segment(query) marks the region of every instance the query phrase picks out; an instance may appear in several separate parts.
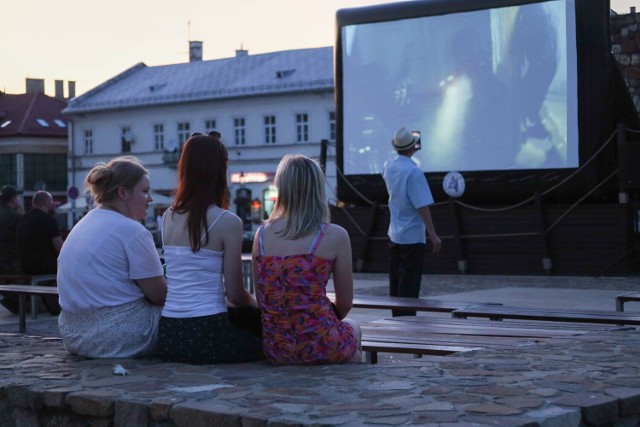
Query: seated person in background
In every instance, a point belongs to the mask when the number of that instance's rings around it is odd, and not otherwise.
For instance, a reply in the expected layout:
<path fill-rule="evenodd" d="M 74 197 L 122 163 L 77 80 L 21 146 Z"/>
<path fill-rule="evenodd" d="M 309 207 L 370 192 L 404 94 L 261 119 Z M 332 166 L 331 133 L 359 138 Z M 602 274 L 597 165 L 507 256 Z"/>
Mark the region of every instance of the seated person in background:
<path fill-rule="evenodd" d="M 330 216 L 324 188 L 324 174 L 316 162 L 302 155 L 285 155 L 277 169 L 275 179 L 278 197 L 269 219 L 256 232 L 253 248 L 253 265 L 258 301 L 262 313 L 263 351 L 270 362 L 277 365 L 296 364 L 306 365 L 338 363 L 361 360 L 360 342 L 361 332 L 357 322 L 345 318 L 352 306 L 353 286 L 351 247 L 349 236 L 342 227 L 329 223 Z M 335 305 L 326 297 L 326 285 L 332 273 L 335 292 Z"/>
<path fill-rule="evenodd" d="M 261 349 L 260 317 L 255 298 L 244 288 L 241 263 L 242 223 L 239 217 L 229 211 L 229 190 L 226 182 L 228 153 L 218 134 L 203 135 L 198 133 L 192 135 L 185 143 L 177 168 L 178 185 L 175 200 L 164 216 L 162 235 L 168 285 L 168 292 L 159 327 L 158 352 L 163 361 L 199 364 L 232 363 L 253 361 L 264 358 Z M 237 308 L 227 308 L 225 296 Z"/>
<path fill-rule="evenodd" d="M 64 346 L 69 352 L 82 356 L 96 358 L 135 357 L 155 354 L 158 323 L 166 295 L 166 284 L 161 263 L 151 233 L 138 221 L 145 218 L 149 204 L 153 199 L 150 193 L 149 173 L 135 157 L 123 156 L 114 159 L 107 164 L 99 163 L 88 174 L 85 180 L 85 188 L 90 191 L 98 206 L 85 215 L 73 228 L 65 241 L 59 256 L 57 280 L 61 312 L 58 322 Z"/>
<path fill-rule="evenodd" d="M 58 222 L 55 217 L 55 205 L 52 195 L 45 191 L 37 191 L 33 197 L 32 202 L 32 209 L 23 216 L 18 224 L 17 233 L 18 250 L 20 254 L 22 270 L 25 274 L 33 276 L 40 275 L 52 275 L 57 273 L 57 258 L 63 243 Z M 58 315 L 60 311 L 57 296 L 41 296 L 44 304 L 50 314 Z M 55 285 L 55 282 L 50 284 Z"/>
<path fill-rule="evenodd" d="M 16 238 L 17 227 L 22 215 L 22 208 L 20 195 L 24 192 L 11 185 L 5 185 L 0 188 L 0 274 L 5 275 L 22 274 L 20 260 Z M 10 294 L 0 295 L 0 303 L 13 314 L 18 314 L 18 296 Z"/>

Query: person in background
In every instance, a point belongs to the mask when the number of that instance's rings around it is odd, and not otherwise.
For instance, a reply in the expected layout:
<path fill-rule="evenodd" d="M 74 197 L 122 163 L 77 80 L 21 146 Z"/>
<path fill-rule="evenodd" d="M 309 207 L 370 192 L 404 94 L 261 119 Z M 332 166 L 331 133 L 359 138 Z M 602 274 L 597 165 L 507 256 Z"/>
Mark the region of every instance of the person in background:
<path fill-rule="evenodd" d="M 389 244 L 389 282 L 390 296 L 410 297 L 418 298 L 420 292 L 423 264 L 426 247 L 425 227 L 431 241 L 433 252 L 439 252 L 442 244 L 432 220 L 429 207 L 434 201 L 425 175 L 410 158 L 420 149 L 420 137 L 404 127 L 396 131 L 391 143 L 397 152 L 397 157 L 385 163 L 383 170 L 383 176 L 389 196 L 390 223 L 388 228 Z M 392 316 L 415 316 L 415 311 L 392 310 Z"/>
<path fill-rule="evenodd" d="M 33 208 L 22 217 L 17 227 L 17 238 L 23 273 L 32 275 L 55 274 L 57 270 L 57 257 L 63 244 L 58 223 L 55 217 L 55 205 L 52 195 L 45 191 L 38 191 L 33 197 L 32 204 Z"/>
<path fill-rule="evenodd" d="M 17 230 L 17 239 L 23 273 L 33 276 L 40 275 L 51 275 L 57 273 L 57 258 L 63 244 L 59 225 L 55 217 L 55 205 L 52 195 L 45 191 L 37 191 L 33 197 L 32 202 L 32 209 L 21 218 Z M 42 300 L 49 313 L 55 315 L 59 314 L 60 310 L 57 296 L 41 296 Z"/>
<path fill-rule="evenodd" d="M 17 229 L 21 216 L 21 205 L 19 197 L 23 192 L 10 185 L 5 185 L 0 190 L 0 274 L 17 274 L 21 272 L 20 263 L 20 258 L 17 245 L 16 234 Z"/>
<path fill-rule="evenodd" d="M 277 168 L 275 179 L 278 195 L 274 208 L 268 220 L 257 231 L 254 239 L 252 255 L 257 297 L 262 314 L 263 348 L 267 358 L 272 364 L 283 365 L 297 364 L 308 365 L 353 362 L 361 362 L 360 340 L 361 332 L 358 323 L 345 318 L 352 307 L 353 289 L 351 246 L 348 234 L 342 227 L 330 223 L 330 215 L 324 188 L 324 175 L 319 165 L 310 158 L 300 155 L 285 155 Z M 335 304 L 326 295 L 326 285 L 332 274 L 335 293 Z"/>
<path fill-rule="evenodd" d="M 5 185 L 0 190 L 0 274 L 22 274 L 20 262 L 20 258 L 17 245 L 16 232 L 22 213 L 22 206 L 19 196 L 24 192 L 11 185 Z M 13 314 L 17 314 L 19 310 L 18 305 L 18 297 L 15 295 L 2 295 L 2 300 L 0 303 Z"/>
<path fill-rule="evenodd" d="M 178 185 L 174 203 L 164 214 L 162 235 L 168 285 L 167 297 L 160 322 L 158 343 L 159 355 L 163 361 L 199 364 L 233 363 L 253 361 L 264 358 L 261 347 L 260 317 L 255 298 L 244 288 L 241 264 L 242 222 L 239 217 L 228 210 L 230 197 L 226 179 L 229 153 L 216 132 L 205 135 L 196 132 L 186 141 L 177 167 Z M 225 296 L 234 307 L 227 307 Z"/>
<path fill-rule="evenodd" d="M 147 210 L 153 199 L 150 193 L 150 180 L 148 172 L 136 157 L 122 155 L 106 164 L 100 163 L 90 170 L 85 180 L 85 189 L 90 192 L 99 207 L 88 212 L 73 228 L 65 241 L 59 256 L 57 280 L 61 312 L 58 322 L 64 346 L 71 353 L 92 358 L 138 357 L 155 354 L 158 323 L 166 295 L 166 284 L 161 263 L 151 233 L 138 221 L 146 217 Z"/>

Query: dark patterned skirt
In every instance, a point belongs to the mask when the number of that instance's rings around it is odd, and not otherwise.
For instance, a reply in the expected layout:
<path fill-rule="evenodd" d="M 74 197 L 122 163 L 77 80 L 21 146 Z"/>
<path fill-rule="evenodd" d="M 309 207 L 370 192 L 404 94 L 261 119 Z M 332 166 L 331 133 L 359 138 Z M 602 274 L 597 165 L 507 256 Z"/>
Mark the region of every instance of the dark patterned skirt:
<path fill-rule="evenodd" d="M 220 313 L 215 315 L 189 318 L 179 318 L 161 317 L 159 325 L 157 348 L 159 357 L 166 362 L 171 362 L 199 364 L 240 363 L 264 359 L 261 342 L 260 311 L 255 308 L 229 308 L 229 313 Z"/>

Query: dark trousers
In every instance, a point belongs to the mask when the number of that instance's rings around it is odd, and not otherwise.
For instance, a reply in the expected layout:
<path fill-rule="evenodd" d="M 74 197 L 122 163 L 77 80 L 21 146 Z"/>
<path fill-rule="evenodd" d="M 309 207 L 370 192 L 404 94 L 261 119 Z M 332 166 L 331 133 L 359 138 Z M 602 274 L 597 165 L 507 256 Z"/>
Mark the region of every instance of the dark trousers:
<path fill-rule="evenodd" d="M 426 249 L 426 244 L 398 244 L 391 242 L 389 246 L 389 284 L 390 296 L 408 297 L 419 298 L 423 267 L 423 263 Z M 416 311 L 392 310 L 392 317 L 403 316 L 416 316 Z"/>

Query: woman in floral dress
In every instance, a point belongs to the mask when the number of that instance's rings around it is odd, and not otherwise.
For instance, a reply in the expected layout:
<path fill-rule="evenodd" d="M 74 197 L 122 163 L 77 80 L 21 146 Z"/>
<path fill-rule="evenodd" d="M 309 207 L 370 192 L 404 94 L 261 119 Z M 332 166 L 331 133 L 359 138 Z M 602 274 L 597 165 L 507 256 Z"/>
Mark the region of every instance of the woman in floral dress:
<path fill-rule="evenodd" d="M 349 236 L 343 228 L 331 223 L 324 188 L 324 174 L 316 162 L 302 155 L 287 155 L 280 161 L 274 182 L 278 190 L 278 198 L 269 219 L 256 232 L 253 248 L 253 264 L 258 302 L 262 315 L 262 341 L 264 354 L 271 363 L 281 365 L 301 364 L 306 365 L 357 362 L 361 360 L 360 342 L 361 332 L 357 322 L 345 318 L 352 306 L 353 286 L 351 247 Z M 326 285 L 332 274 L 336 300 L 332 303 L 326 295 Z"/>

